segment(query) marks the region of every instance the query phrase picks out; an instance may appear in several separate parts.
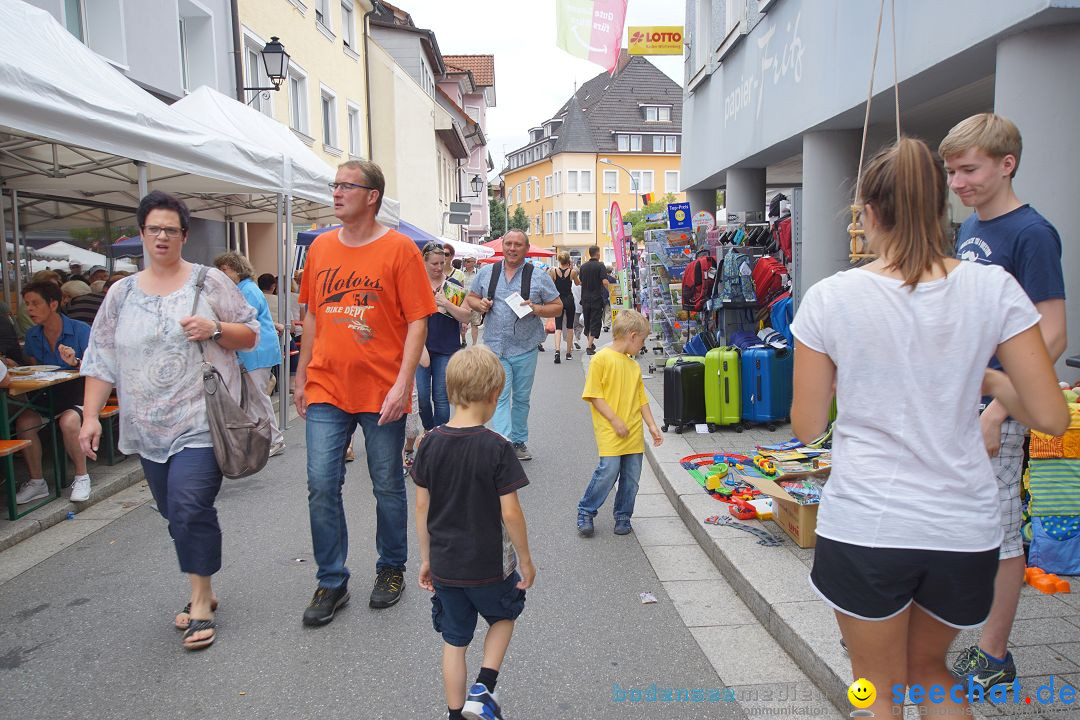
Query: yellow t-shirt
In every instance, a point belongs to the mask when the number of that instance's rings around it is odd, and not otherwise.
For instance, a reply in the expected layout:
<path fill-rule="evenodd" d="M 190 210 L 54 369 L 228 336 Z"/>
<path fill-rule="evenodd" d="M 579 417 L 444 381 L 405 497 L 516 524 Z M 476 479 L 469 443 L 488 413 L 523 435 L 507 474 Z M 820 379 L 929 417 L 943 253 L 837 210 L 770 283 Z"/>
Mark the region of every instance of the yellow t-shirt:
<path fill-rule="evenodd" d="M 600 457 L 644 453 L 643 426 L 641 408 L 647 401 L 640 368 L 636 360 L 605 346 L 596 354 L 590 363 L 582 398 L 586 400 L 597 398 L 603 399 L 626 424 L 629 431 L 626 437 L 620 439 L 609 422 L 592 406 L 592 420 L 598 449 Z"/>

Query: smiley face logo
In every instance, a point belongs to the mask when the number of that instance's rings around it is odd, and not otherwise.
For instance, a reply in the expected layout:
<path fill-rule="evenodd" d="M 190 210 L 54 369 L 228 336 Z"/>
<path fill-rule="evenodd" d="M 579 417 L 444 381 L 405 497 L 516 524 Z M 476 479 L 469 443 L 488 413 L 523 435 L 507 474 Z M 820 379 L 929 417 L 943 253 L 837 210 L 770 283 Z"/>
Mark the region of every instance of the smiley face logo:
<path fill-rule="evenodd" d="M 849 686 L 848 693 L 849 700 L 854 707 L 864 709 L 871 706 L 876 698 L 876 688 L 872 683 L 864 678 L 859 678 Z"/>

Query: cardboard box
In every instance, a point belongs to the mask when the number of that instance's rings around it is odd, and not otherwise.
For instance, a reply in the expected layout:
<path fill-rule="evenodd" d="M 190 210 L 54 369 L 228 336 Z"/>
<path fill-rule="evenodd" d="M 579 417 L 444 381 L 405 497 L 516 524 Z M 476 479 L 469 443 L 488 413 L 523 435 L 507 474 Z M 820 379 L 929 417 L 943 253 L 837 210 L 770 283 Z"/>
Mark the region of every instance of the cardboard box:
<path fill-rule="evenodd" d="M 813 548 L 816 544 L 816 520 L 819 505 L 801 505 L 786 491 L 771 479 L 752 477 L 746 477 L 747 481 L 754 485 L 758 490 L 774 499 L 773 521 L 779 526 L 802 548 Z"/>

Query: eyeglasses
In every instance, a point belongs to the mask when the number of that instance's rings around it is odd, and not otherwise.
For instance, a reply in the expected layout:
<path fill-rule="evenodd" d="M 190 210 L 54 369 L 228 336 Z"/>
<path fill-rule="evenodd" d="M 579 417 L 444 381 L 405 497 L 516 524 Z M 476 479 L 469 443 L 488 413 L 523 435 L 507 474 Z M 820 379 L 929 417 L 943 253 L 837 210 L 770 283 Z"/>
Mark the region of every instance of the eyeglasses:
<path fill-rule="evenodd" d="M 369 186 L 346 182 L 332 182 L 327 184 L 333 192 L 340 188 L 342 191 L 351 191 L 361 189 L 376 190 L 376 188 Z"/>
<path fill-rule="evenodd" d="M 174 239 L 181 237 L 183 230 L 179 227 L 147 226 L 143 226 L 143 232 L 150 237 L 156 237 L 163 233 L 164 233 L 167 238 Z"/>

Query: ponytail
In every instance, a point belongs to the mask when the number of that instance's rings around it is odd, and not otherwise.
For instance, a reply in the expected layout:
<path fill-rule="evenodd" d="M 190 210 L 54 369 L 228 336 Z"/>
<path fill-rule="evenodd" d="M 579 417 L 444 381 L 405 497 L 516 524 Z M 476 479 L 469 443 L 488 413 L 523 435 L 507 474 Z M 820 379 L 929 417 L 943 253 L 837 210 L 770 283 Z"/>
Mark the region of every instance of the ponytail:
<path fill-rule="evenodd" d="M 923 274 L 944 263 L 944 259 L 953 255 L 945 228 L 947 188 L 943 170 L 926 144 L 920 140 L 904 137 L 895 144 L 881 151 L 870 160 L 864 172 L 860 203 L 872 206 L 883 233 L 883 242 L 888 245 L 889 269 L 897 270 L 904 279 L 904 285 L 914 288 Z"/>

